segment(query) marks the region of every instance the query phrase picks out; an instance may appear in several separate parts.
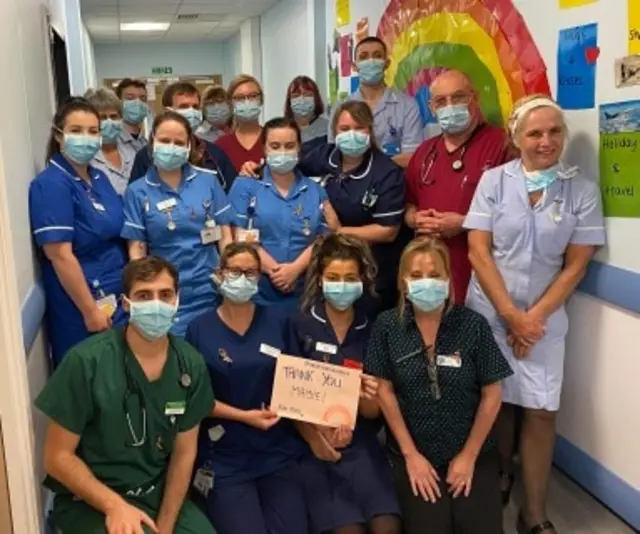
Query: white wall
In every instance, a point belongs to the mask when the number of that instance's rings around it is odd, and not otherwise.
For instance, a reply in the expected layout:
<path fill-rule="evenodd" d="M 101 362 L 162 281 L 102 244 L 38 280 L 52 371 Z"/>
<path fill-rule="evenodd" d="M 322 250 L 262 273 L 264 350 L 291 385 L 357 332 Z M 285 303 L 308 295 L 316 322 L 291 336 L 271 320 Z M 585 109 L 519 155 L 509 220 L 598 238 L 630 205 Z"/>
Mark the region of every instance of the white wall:
<path fill-rule="evenodd" d="M 249 74 L 260 80 L 262 77 L 260 25 L 260 20 L 257 16 L 244 21 L 240 28 L 241 50 L 240 50 L 242 73 Z"/>
<path fill-rule="evenodd" d="M 98 86 L 95 59 L 95 53 L 93 41 L 85 25 L 83 23 L 81 28 L 83 49 L 84 67 L 85 78 L 87 87 L 94 87 Z"/>
<path fill-rule="evenodd" d="M 28 362 L 23 351 L 19 308 L 38 276 L 34 262 L 27 203 L 29 182 L 44 165 L 44 153 L 53 114 L 52 81 L 44 7 L 49 6 L 55 26 L 64 34 L 66 29 L 65 17 L 66 7 L 61 0 L 50 4 L 45 0 L 3 0 L 0 4 L 0 18 L 3 22 L 3 30 L 0 34 L 0 70 L 3 76 L 5 94 L 12 98 L 0 99 L 0 115 L 3 119 L 0 129 L 0 232 L 0 282 L 3 297 L 0 306 L 0 372 L 4 383 L 0 391 L 0 414 L 5 430 L 4 434 L 15 532 L 30 534 L 40 533 L 38 522 L 41 516 L 41 508 L 36 500 L 41 475 L 39 451 L 34 453 L 34 437 L 32 427 L 23 423 L 32 419 L 31 400 L 38 392 L 46 376 L 46 363 L 43 337 L 38 338 Z"/>
<path fill-rule="evenodd" d="M 97 76 L 100 83 L 106 78 L 135 77 L 153 77 L 152 68 L 160 66 L 170 66 L 173 70 L 173 75 L 180 76 L 222 74 L 224 84 L 229 83 L 229 74 L 226 70 L 225 48 L 224 44 L 211 41 L 189 43 L 142 43 L 120 44 L 96 44 L 94 48 Z"/>
<path fill-rule="evenodd" d="M 224 42 L 223 46 L 225 70 L 228 74 L 228 78 L 224 81 L 227 86 L 235 76 L 243 72 L 242 57 L 242 38 L 239 30 L 235 35 Z"/>
<path fill-rule="evenodd" d="M 303 74 L 315 78 L 314 2 L 305 0 L 282 0 L 262 15 L 260 19 L 260 30 L 262 57 L 262 79 L 266 97 L 264 114 L 267 119 L 282 114 L 288 85 L 293 78 Z"/>

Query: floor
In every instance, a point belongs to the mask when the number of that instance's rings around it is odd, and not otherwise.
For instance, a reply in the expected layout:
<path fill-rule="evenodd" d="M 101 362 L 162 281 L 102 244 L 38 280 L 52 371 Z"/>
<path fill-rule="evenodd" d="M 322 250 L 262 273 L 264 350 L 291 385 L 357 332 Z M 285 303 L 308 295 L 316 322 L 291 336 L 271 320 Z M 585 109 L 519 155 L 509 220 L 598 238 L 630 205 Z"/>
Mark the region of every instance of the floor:
<path fill-rule="evenodd" d="M 549 519 L 554 523 L 559 534 L 634 534 L 634 530 L 624 523 L 598 502 L 558 471 L 554 471 L 549 490 L 549 504 L 548 509 Z M 517 483 L 514 489 L 512 501 L 505 512 L 504 534 L 516 534 L 515 527 L 521 491 Z"/>

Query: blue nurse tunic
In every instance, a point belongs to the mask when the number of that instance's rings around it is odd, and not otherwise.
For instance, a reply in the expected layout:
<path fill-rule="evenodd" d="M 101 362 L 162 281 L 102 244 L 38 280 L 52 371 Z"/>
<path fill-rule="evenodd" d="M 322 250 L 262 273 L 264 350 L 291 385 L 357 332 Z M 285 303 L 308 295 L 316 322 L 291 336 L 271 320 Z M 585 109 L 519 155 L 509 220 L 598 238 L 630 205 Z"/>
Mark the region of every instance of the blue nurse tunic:
<path fill-rule="evenodd" d="M 235 421 L 210 418 L 201 427 L 197 467 L 215 473 L 214 487 L 207 497 L 208 514 L 219 534 L 307 534 L 307 515 L 298 470 L 299 460 L 304 451 L 304 445 L 289 421 L 283 420 L 266 432 Z M 243 336 L 227 327 L 216 311 L 209 312 L 195 320 L 188 328 L 186 339 L 204 355 L 217 400 L 242 410 L 254 410 L 270 403 L 276 359 L 260 351 L 265 345 L 290 354 L 287 342 L 288 320 L 285 310 L 256 306 L 252 324 Z"/>
<path fill-rule="evenodd" d="M 323 215 L 322 204 L 328 197 L 324 189 L 311 179 L 300 175 L 289 194 L 285 198 L 275 186 L 269 168 L 265 167 L 263 179 L 259 180 L 248 178 L 237 178 L 228 196 L 236 215 L 236 226 L 242 228 L 250 227 L 259 230 L 260 244 L 267 253 L 278 263 L 290 263 L 296 260 L 305 249 L 311 245 L 317 236 L 328 231 Z M 304 276 L 300 277 L 293 293 L 283 293 L 275 287 L 267 275 L 262 275 L 259 284 L 259 291 L 254 300 L 261 305 L 283 304 L 292 309 L 297 306 L 304 284 Z"/>
<path fill-rule="evenodd" d="M 87 284 L 96 300 L 111 296 L 118 298 L 122 293 L 122 272 L 126 263 L 126 253 L 120 234 L 124 220 L 122 201 L 103 172 L 89 166 L 90 184 L 80 178 L 65 157 L 58 153 L 51 158 L 48 165 L 30 184 L 29 195 L 30 220 L 35 241 L 40 248 L 47 244 L 71 243 L 73 252 L 80 264 Z M 54 366 L 58 365 L 66 352 L 72 347 L 89 336 L 81 313 L 63 287 L 51 262 L 41 253 L 43 280 L 47 303 L 47 321 Z M 123 324 L 126 320 L 124 311 L 119 305 L 112 319 L 115 326 Z"/>
<path fill-rule="evenodd" d="M 139 180 L 130 185 L 125 194 L 125 221 L 121 236 L 128 240 L 142 241 L 147 244 L 149 254 L 161 257 L 172 263 L 178 271 L 180 282 L 179 307 L 172 333 L 178 335 L 184 335 L 188 324 L 199 315 L 213 309 L 217 298 L 217 290 L 211 277 L 219 265 L 219 255 L 217 243 L 204 243 L 201 233 L 212 220 L 217 226 L 231 224 L 233 220 L 232 209 L 218 180 L 212 172 L 186 164 L 183 168 L 183 180 L 176 191 L 171 188 L 160 179 L 155 167 L 151 167 L 144 179 Z"/>
<path fill-rule="evenodd" d="M 342 460 L 335 464 L 321 461 L 309 453 L 303 461 L 301 471 L 313 534 L 322 534 L 348 525 L 368 523 L 378 515 L 401 514 L 394 490 L 392 474 L 376 435 L 380 422 L 359 417 L 350 446 L 342 450 Z M 353 368 L 362 368 L 371 327 L 362 305 L 357 306 L 354 320 L 341 345 L 327 317 L 324 303 L 318 299 L 308 312 L 299 312 L 291 318 L 289 333 L 292 353 L 307 358 Z M 326 354 L 327 346 L 335 347 L 335 354 Z"/>

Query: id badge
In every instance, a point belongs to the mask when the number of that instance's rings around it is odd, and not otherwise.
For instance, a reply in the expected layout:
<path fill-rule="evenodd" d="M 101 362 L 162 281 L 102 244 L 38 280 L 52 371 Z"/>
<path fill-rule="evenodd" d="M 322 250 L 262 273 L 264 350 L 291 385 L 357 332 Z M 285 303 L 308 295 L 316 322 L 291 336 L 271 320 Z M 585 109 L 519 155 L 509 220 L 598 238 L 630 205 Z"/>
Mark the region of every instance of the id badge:
<path fill-rule="evenodd" d="M 213 489 L 214 483 L 214 473 L 211 471 L 203 468 L 199 468 L 196 472 L 193 484 L 194 488 L 204 496 L 208 497 L 209 492 Z"/>
<path fill-rule="evenodd" d="M 455 354 L 451 355 L 437 355 L 437 366 L 444 367 L 457 368 L 461 368 L 461 358 L 459 354 Z"/>
<path fill-rule="evenodd" d="M 104 212 L 106 211 L 104 205 L 98 202 L 93 202 L 93 206 L 95 210 L 100 212 Z"/>
<path fill-rule="evenodd" d="M 98 308 L 110 317 L 112 317 L 117 309 L 117 300 L 115 294 L 110 294 L 96 301 Z"/>
<path fill-rule="evenodd" d="M 237 228 L 237 241 L 240 242 L 255 243 L 259 243 L 260 237 L 260 233 L 259 229 L 245 229 Z"/>
<path fill-rule="evenodd" d="M 216 226 L 211 228 L 206 228 L 201 231 L 201 241 L 203 245 L 209 245 L 215 243 L 220 240 L 222 236 L 222 232 L 220 226 Z"/>

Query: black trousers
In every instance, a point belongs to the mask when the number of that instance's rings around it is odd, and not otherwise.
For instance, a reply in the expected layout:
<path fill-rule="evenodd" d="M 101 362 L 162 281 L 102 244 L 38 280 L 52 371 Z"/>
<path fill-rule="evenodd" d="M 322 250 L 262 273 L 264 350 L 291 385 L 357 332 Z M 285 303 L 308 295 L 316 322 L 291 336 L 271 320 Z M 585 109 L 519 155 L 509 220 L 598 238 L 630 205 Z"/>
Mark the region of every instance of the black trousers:
<path fill-rule="evenodd" d="M 392 458 L 393 472 L 398 496 L 403 517 L 404 534 L 502 534 L 502 509 L 500 489 L 500 481 L 497 455 L 490 453 L 480 456 L 476 462 L 472 488 L 469 497 L 460 496 L 455 499 L 449 494 L 446 482 L 446 469 L 439 470 L 441 498 L 434 504 L 424 501 L 421 496 L 414 496 L 411 487 L 403 458 Z"/>

